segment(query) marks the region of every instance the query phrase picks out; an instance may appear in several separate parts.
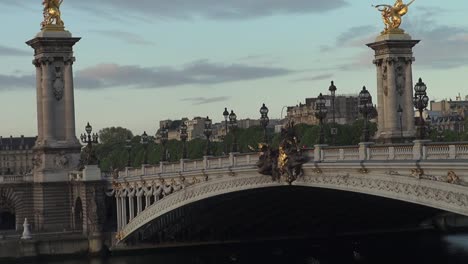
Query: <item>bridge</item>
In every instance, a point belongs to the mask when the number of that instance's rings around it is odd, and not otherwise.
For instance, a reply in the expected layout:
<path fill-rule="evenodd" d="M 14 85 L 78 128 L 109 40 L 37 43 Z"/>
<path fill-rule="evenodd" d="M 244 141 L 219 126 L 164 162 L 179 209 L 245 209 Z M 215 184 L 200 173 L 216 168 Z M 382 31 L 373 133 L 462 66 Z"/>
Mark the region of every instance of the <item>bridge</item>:
<path fill-rule="evenodd" d="M 138 239 L 142 238 L 141 230 L 148 230 L 151 223 L 168 214 L 195 203 L 228 194 L 248 192 L 270 188 L 278 192 L 282 189 L 305 187 L 311 192 L 320 189 L 326 189 L 349 193 L 357 193 L 390 199 L 468 216 L 468 143 L 432 143 L 428 141 L 415 141 L 411 144 L 392 144 L 378 145 L 371 143 L 362 143 L 357 146 L 333 147 L 319 144 L 305 152 L 312 159 L 303 166 L 304 175 L 291 182 L 282 179 L 274 182 L 271 177 L 257 173 L 258 153 L 232 153 L 223 157 L 205 157 L 201 160 L 182 160 L 176 163 L 162 163 L 158 166 L 144 165 L 140 168 L 127 168 L 119 173 L 112 183 L 112 190 L 107 194 L 115 196 L 117 209 L 117 241 L 124 242 L 139 233 Z M 153 227 L 150 232 L 158 231 Z"/>

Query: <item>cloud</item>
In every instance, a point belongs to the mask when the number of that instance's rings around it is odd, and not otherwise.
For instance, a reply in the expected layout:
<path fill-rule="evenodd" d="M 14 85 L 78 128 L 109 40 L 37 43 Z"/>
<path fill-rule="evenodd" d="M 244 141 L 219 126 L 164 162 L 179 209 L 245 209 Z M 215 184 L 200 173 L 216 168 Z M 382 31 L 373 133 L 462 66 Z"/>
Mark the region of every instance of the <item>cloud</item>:
<path fill-rule="evenodd" d="M 18 88 L 22 89 L 27 88 L 34 89 L 35 87 L 35 77 L 32 75 L 6 75 L 0 74 L 0 90 L 17 90 Z"/>
<path fill-rule="evenodd" d="M 33 52 L 29 52 L 21 49 L 12 48 L 1 45 L 0 46 L 0 56 L 31 56 Z"/>
<path fill-rule="evenodd" d="M 208 85 L 240 81 L 245 81 L 282 76 L 295 73 L 295 71 L 283 68 L 251 66 L 244 64 L 225 64 L 213 63 L 206 60 L 200 60 L 182 66 L 178 68 L 168 66 L 158 67 L 143 67 L 135 65 L 102 64 L 76 71 L 75 79 L 76 89 L 101 89 L 115 87 L 146 88 L 160 88 L 187 85 Z M 6 90 L 14 88 L 30 88 L 35 87 L 35 77 L 32 75 L 0 75 L 0 90 Z"/>
<path fill-rule="evenodd" d="M 280 14 L 321 13 L 343 7 L 348 4 L 346 0 L 329 0 L 325 1 L 297 0 L 254 0 L 184 0 L 171 1 L 163 0 L 142 0 L 138 1 L 118 0 L 102 0 L 98 1 L 84 0 L 78 1 L 70 1 L 68 5 L 73 5 L 82 8 L 86 8 L 92 5 L 97 14 L 102 10 L 113 10 L 120 12 L 125 9 L 125 16 L 139 14 L 152 17 L 184 19 L 191 19 L 199 17 L 214 19 L 240 19 L 261 17 Z"/>
<path fill-rule="evenodd" d="M 134 33 L 116 30 L 95 30 L 91 32 L 93 32 L 109 37 L 123 41 L 129 44 L 144 45 L 153 45 L 156 43 L 147 40 L 140 36 Z"/>
<path fill-rule="evenodd" d="M 412 17 L 408 19 L 406 29 L 412 35 L 414 39 L 420 39 L 421 41 L 414 49 L 417 64 L 425 67 L 441 69 L 461 67 L 468 64 L 468 28 L 439 24 L 435 18 L 429 14 L 434 11 L 427 11 L 416 17 Z"/>
<path fill-rule="evenodd" d="M 294 82 L 311 81 L 316 81 L 330 79 L 333 77 L 333 74 L 320 74 L 315 76 L 302 78 L 298 79 L 295 79 Z"/>
<path fill-rule="evenodd" d="M 221 96 L 217 97 L 213 97 L 209 98 L 205 97 L 199 97 L 185 98 L 180 100 L 183 101 L 188 101 L 192 102 L 193 105 L 199 105 L 212 103 L 216 102 L 220 102 L 229 100 L 232 97 L 228 96 Z"/>
<path fill-rule="evenodd" d="M 120 86 L 126 86 L 134 88 L 157 88 L 173 86 L 205 84 L 206 85 L 240 81 L 245 81 L 257 79 L 281 76 L 294 73 L 294 71 L 283 68 L 251 66 L 243 64 L 225 64 L 213 63 L 206 60 L 200 60 L 185 65 L 179 68 L 167 66 L 161 67 L 144 67 L 133 65 L 103 64 L 98 65 L 78 71 L 76 75 L 77 87 L 92 89 L 95 88 L 106 88 Z"/>

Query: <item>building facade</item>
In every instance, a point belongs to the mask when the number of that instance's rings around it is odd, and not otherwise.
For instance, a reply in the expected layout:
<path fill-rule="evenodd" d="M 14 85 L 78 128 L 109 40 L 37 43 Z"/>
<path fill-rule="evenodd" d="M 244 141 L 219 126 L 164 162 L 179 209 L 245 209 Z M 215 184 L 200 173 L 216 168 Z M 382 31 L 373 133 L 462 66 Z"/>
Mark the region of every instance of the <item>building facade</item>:
<path fill-rule="evenodd" d="M 16 137 L 11 136 L 7 138 L 0 137 L 0 175 L 21 175 L 26 174 L 31 172 L 33 168 L 33 151 L 32 149 L 36 141 L 36 137 L 26 137 L 22 136 Z"/>
<path fill-rule="evenodd" d="M 335 97 L 334 102 L 335 122 L 338 124 L 350 124 L 359 118 L 358 105 L 358 95 L 339 95 Z M 293 106 L 287 108 L 287 118 L 298 124 L 318 125 L 319 121 L 315 116 L 315 103 L 318 98 L 306 98 L 305 103 Z M 324 95 L 326 102 L 326 106 L 328 110 L 328 114 L 325 120 L 326 123 L 333 123 L 333 101 L 331 95 Z"/>

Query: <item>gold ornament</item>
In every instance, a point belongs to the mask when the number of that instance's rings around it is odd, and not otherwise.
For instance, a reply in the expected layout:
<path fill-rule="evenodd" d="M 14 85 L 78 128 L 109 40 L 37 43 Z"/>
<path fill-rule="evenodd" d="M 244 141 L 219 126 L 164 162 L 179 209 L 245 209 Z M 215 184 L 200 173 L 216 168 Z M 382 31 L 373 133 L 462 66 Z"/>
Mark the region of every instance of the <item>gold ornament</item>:
<path fill-rule="evenodd" d="M 402 22 L 402 18 L 408 11 L 409 7 L 415 0 L 410 1 L 408 4 L 404 4 L 402 0 L 397 0 L 393 6 L 384 4 L 374 6 L 377 10 L 381 12 L 383 21 L 385 25 L 385 28 L 382 34 L 402 34 L 405 32 L 399 28 Z"/>
<path fill-rule="evenodd" d="M 63 31 L 64 29 L 64 23 L 62 19 L 61 18 L 60 5 L 62 4 L 63 0 L 43 0 L 42 4 L 43 4 L 44 7 L 43 12 L 44 19 L 42 23 L 41 24 L 41 29 L 45 30 L 58 31 Z"/>

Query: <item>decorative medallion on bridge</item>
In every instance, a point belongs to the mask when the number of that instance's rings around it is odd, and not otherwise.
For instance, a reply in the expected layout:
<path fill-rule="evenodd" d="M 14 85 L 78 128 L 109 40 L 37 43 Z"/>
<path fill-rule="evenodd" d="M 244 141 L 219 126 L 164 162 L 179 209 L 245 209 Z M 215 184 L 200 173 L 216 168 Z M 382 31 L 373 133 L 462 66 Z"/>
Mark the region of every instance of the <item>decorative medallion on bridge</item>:
<path fill-rule="evenodd" d="M 274 181 L 279 181 L 284 180 L 290 184 L 303 175 L 302 165 L 310 160 L 303 152 L 303 150 L 299 145 L 299 141 L 296 134 L 293 121 L 289 121 L 285 128 L 282 128 L 281 135 L 281 140 L 278 148 L 274 148 L 265 143 L 259 143 L 258 150 L 260 154 L 259 161 L 257 162 L 258 172 L 264 175 L 270 175 Z"/>

